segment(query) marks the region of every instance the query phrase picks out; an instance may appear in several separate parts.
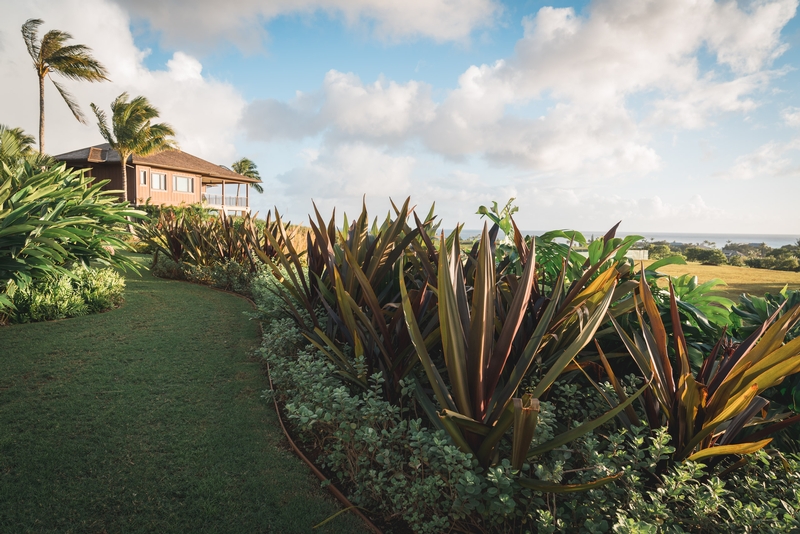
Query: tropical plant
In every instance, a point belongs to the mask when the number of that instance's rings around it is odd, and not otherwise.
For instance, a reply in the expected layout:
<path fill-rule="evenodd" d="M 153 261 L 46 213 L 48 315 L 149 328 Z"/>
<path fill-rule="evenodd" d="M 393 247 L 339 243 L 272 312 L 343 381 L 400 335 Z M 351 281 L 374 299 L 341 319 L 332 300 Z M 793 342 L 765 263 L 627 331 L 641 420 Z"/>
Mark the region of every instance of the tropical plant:
<path fill-rule="evenodd" d="M 739 303 L 733 306 L 731 317 L 734 323 L 733 330 L 738 339 L 745 339 L 751 335 L 774 316 L 781 317 L 789 310 L 794 308 L 800 304 L 800 290 L 790 290 L 785 286 L 778 294 L 774 295 L 768 293 L 761 297 L 744 294 L 740 296 Z M 787 379 L 768 394 L 768 398 L 780 402 L 796 412 L 800 413 L 800 375 L 796 375 Z M 800 322 L 787 331 L 786 339 L 790 340 L 800 337 Z"/>
<path fill-rule="evenodd" d="M 44 154 L 44 140 L 45 118 L 44 99 L 45 77 L 49 77 L 52 73 L 56 73 L 68 79 L 94 82 L 99 81 L 108 81 L 107 72 L 104 66 L 91 56 L 91 48 L 78 44 L 66 44 L 72 37 L 69 33 L 58 30 L 52 30 L 46 33 L 40 41 L 38 37 L 38 28 L 44 22 L 40 19 L 29 19 L 22 25 L 22 35 L 39 80 L 39 153 Z M 51 78 L 51 80 L 74 116 L 80 123 L 85 123 L 85 118 L 73 96 L 61 85 Z"/>
<path fill-rule="evenodd" d="M 534 246 L 528 252 L 521 277 L 511 275 L 497 281 L 488 228 L 484 227 L 473 277 L 464 276 L 457 234 L 449 248 L 442 233 L 440 241 L 437 285 L 434 289 L 438 302 L 438 329 L 444 363 L 450 388 L 438 370 L 430 349 L 432 343 L 422 335 L 418 318 L 411 304 L 403 273 L 399 274 L 406 323 L 429 382 L 442 410 L 438 417 L 456 445 L 463 451 L 473 454 L 483 466 L 496 463 L 498 445 L 513 426 L 511 465 L 518 470 L 527 460 L 569 442 L 606 422 L 628 406 L 645 388 L 623 401 L 603 416 L 566 431 L 529 451 L 537 424 L 539 400 L 592 339 L 600 325 L 605 322 L 609 306 L 615 298 L 619 273 L 613 265 L 597 275 L 600 268 L 617 250 L 612 249 L 588 266 L 582 277 L 569 288 L 564 288 L 565 268 L 547 293 L 540 293 L 536 278 L 536 259 Z M 520 480 L 523 486 L 548 492 L 579 491 L 616 479 L 616 475 L 573 487 L 565 487 L 531 479 Z M 517 396 L 524 379 L 531 376 L 535 361 L 540 363 L 531 392 Z M 466 287 L 471 285 L 471 300 Z"/>
<path fill-rule="evenodd" d="M 33 137 L 27 134 L 21 128 L 10 128 L 4 125 L 0 124 L 0 165 L 6 164 L 10 169 L 21 165 L 26 161 L 35 167 L 43 167 L 53 163 L 52 159 L 48 156 L 36 152 L 31 149 L 35 141 Z"/>
<path fill-rule="evenodd" d="M 244 266 L 251 272 L 257 270 L 260 258 L 274 257 L 277 253 L 275 247 L 281 250 L 286 247 L 284 239 L 291 241 L 295 231 L 288 223 L 284 224 L 272 220 L 270 211 L 265 220 L 257 224 L 257 214 L 246 213 L 243 217 L 235 218 L 219 212 L 218 216 L 208 216 L 205 210 L 182 208 L 175 209 L 167 208 L 159 210 L 157 217 L 142 226 L 138 234 L 141 239 L 156 249 L 156 255 L 163 254 L 174 263 L 208 267 L 232 261 Z"/>
<path fill-rule="evenodd" d="M 788 311 L 778 320 L 776 312 L 738 346 L 730 343 L 723 335 L 706 357 L 697 373 L 693 373 L 689 362 L 687 348 L 674 289 L 670 286 L 670 309 L 672 328 L 672 345 L 650 288 L 643 275 L 635 296 L 638 300 L 635 310 L 639 323 L 639 331 L 627 332 L 612 318 L 615 327 L 626 348 L 651 386 L 643 397 L 645 411 L 650 428 L 666 427 L 672 438 L 671 444 L 675 450 L 673 460 L 703 460 L 714 456 L 751 453 L 765 447 L 772 439 L 765 436 L 796 420 L 791 418 L 748 436 L 741 435 L 744 427 L 779 421 L 780 417 L 763 417 L 758 414 L 770 403 L 758 394 L 800 371 L 800 338 L 783 344 L 786 333 L 800 320 L 800 305 Z M 607 360 L 603 360 L 613 384 L 617 381 Z M 671 353 L 676 361 L 676 367 L 672 364 Z"/>
<path fill-rule="evenodd" d="M 128 201 L 127 170 L 128 158 L 133 155 L 145 156 L 155 154 L 167 150 L 177 149 L 177 144 L 172 137 L 176 134 L 171 126 L 165 123 L 158 123 L 152 124 L 151 120 L 159 116 L 158 110 L 148 102 L 144 96 L 138 96 L 129 101 L 129 95 L 124 92 L 115 99 L 111 105 L 112 117 L 110 130 L 105 113 L 92 102 L 91 107 L 97 117 L 99 130 L 104 139 L 109 143 L 110 147 L 118 152 L 122 172 L 123 200 Z"/>
<path fill-rule="evenodd" d="M 117 202 L 114 194 L 102 190 L 108 181 L 94 181 L 82 171 L 67 170 L 63 164 L 51 167 L 35 167 L 26 161 L 12 168 L 7 165 L 0 165 L 0 307 L 11 304 L 4 294 L 9 288 L 26 286 L 34 280 L 67 273 L 70 264 L 96 262 L 111 266 L 136 268 L 135 263 L 123 255 L 115 254 L 115 249 L 124 250 L 128 248 L 123 239 L 126 234 L 117 225 L 126 221 L 126 217 L 143 218 L 144 214 Z"/>
<path fill-rule="evenodd" d="M 232 170 L 241 175 L 261 181 L 261 178 L 256 165 L 253 161 L 245 157 L 243 157 L 232 164 Z M 251 187 L 260 194 L 264 192 L 263 186 L 259 183 L 252 183 Z"/>

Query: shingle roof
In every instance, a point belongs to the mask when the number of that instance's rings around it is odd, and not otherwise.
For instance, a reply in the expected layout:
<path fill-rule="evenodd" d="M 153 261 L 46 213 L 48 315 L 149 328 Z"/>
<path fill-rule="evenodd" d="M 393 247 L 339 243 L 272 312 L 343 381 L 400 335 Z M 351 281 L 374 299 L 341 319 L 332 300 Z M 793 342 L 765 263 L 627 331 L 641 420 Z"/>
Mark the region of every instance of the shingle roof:
<path fill-rule="evenodd" d="M 179 150 L 171 150 L 144 157 L 135 155 L 131 157 L 131 164 L 149 165 L 167 168 L 173 170 L 191 172 L 206 177 L 228 180 L 245 183 L 258 183 L 260 180 L 247 177 L 239 174 L 223 166 L 215 164 Z M 109 143 L 105 143 L 54 156 L 56 160 L 71 162 L 120 163 L 119 153 L 110 147 Z"/>

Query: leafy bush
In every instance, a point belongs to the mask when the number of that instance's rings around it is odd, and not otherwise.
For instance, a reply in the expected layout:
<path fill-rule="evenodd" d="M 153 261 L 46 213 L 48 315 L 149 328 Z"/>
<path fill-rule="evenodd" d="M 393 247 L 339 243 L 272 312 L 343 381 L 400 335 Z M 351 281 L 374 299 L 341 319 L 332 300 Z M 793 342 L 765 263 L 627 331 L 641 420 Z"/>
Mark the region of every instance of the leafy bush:
<path fill-rule="evenodd" d="M 557 483 L 572 470 L 585 482 L 604 473 L 625 473 L 618 481 L 586 492 L 555 495 L 531 490 L 519 485 L 519 473 L 506 461 L 487 469 L 455 446 L 447 433 L 426 427 L 415 411 L 411 383 L 405 385 L 402 404 L 392 404 L 381 399 L 380 375 L 374 376 L 368 389 L 352 392 L 337 375 L 337 368 L 323 355 L 308 345 L 292 320 L 282 319 L 268 324 L 261 353 L 268 363 L 286 414 L 295 431 L 337 482 L 350 489 L 351 501 L 385 520 L 402 519 L 416 532 L 466 531 L 471 532 L 655 532 L 669 524 L 674 532 L 716 532 L 722 522 L 732 531 L 794 532 L 800 525 L 800 463 L 793 457 L 786 458 L 788 470 L 764 452 L 753 456 L 741 469 L 723 479 L 709 474 L 700 463 L 689 462 L 662 469 L 661 464 L 674 452 L 665 429 L 657 429 L 650 438 L 642 427 L 585 435 L 567 448 L 559 448 L 538 459 L 536 464 L 525 464 L 522 470 Z M 551 439 L 557 432 L 557 413 L 574 421 L 601 414 L 604 401 L 575 386 L 561 383 L 554 386 L 554 403 L 544 401 L 533 444 Z M 271 297 L 258 303 L 269 309 L 279 303 Z M 601 387 L 612 392 L 610 383 Z"/>
<path fill-rule="evenodd" d="M 727 263 L 732 266 L 742 267 L 745 266 L 745 260 L 743 256 L 738 254 L 733 254 L 727 258 Z"/>
<path fill-rule="evenodd" d="M 687 247 L 684 253 L 687 261 L 694 261 L 709 265 L 723 265 L 727 263 L 727 260 L 724 253 L 720 250 L 715 248 L 710 248 L 708 249 L 696 247 Z"/>
<path fill-rule="evenodd" d="M 772 257 L 761 257 L 757 258 L 748 258 L 744 260 L 745 265 L 752 268 L 765 269 L 774 269 L 776 265 L 776 259 Z"/>
<path fill-rule="evenodd" d="M 249 266 L 243 265 L 233 260 L 226 260 L 207 266 L 199 266 L 183 261 L 177 263 L 165 255 L 154 255 L 151 265 L 151 272 L 155 277 L 181 280 L 206 285 L 247 296 L 251 296 L 251 285 L 254 278 L 258 275 L 258 271 L 251 271 Z"/>
<path fill-rule="evenodd" d="M 13 305 L 7 316 L 7 321 L 13 323 L 34 322 L 67 318 L 105 311 L 120 305 L 123 299 L 124 279 L 113 269 L 92 269 L 79 266 L 67 274 L 55 277 L 39 279 L 30 284 L 20 287 L 14 285 L 9 293 Z"/>
<path fill-rule="evenodd" d="M 661 259 L 667 257 L 672 256 L 674 253 L 667 244 L 652 244 L 647 247 L 649 254 L 649 258 L 654 260 Z"/>
<path fill-rule="evenodd" d="M 124 203 L 118 203 L 115 193 L 101 190 L 108 181 L 94 182 L 82 172 L 67 170 L 63 164 L 35 166 L 24 158 L 11 164 L 0 165 L 0 275 L 0 314 L 12 303 L 7 295 L 11 286 L 23 288 L 33 281 L 66 274 L 72 264 L 88 265 L 90 261 L 111 266 L 136 268 L 134 262 L 123 255 L 115 254 L 115 249 L 127 249 L 122 237 L 127 233 L 119 226 L 128 223 L 127 217 L 141 218 L 145 214 L 131 209 Z"/>

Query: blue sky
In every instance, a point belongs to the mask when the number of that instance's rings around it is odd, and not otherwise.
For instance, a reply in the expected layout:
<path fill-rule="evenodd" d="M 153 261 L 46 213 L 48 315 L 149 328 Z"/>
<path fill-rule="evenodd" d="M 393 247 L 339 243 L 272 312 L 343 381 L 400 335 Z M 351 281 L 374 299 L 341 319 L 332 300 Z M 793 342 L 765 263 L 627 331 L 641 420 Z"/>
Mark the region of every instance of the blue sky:
<path fill-rule="evenodd" d="M 800 191 L 800 24 L 796 18 L 797 0 L 762 0 L 750 2 L 603 0 L 588 3 L 421 0 L 388 3 L 377 0 L 230 0 L 222 5 L 211 0 L 38 0 L 6 4 L 0 27 L 0 76 L 20 82 L 0 87 L 0 121 L 36 132 L 35 82 L 18 31 L 27 18 L 38 17 L 90 46 L 111 71 L 112 84 L 70 84 L 81 105 L 108 103 L 123 90 L 147 96 L 176 129 L 183 150 L 224 165 L 244 155 L 258 163 L 267 191 L 253 200 L 262 213 L 274 204 L 296 222 L 304 219 L 314 199 L 323 210 L 356 211 L 364 194 L 373 214 L 385 214 L 390 196 L 398 201 L 408 195 L 426 209 L 433 200 L 447 227 L 461 221 L 476 228 L 478 205 L 517 197 L 519 225 L 532 229 L 571 228 L 600 231 L 623 219 L 622 229 L 629 231 L 800 234 L 800 212 L 794 207 Z M 47 149 L 54 154 L 101 141 L 95 125 L 77 124 L 54 94 L 48 93 Z"/>

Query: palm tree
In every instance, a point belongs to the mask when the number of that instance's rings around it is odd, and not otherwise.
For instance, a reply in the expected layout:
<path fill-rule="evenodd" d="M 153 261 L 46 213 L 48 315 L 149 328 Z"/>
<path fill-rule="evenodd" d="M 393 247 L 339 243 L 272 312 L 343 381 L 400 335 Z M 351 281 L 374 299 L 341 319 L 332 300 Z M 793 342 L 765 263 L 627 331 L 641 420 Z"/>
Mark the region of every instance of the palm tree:
<path fill-rule="evenodd" d="M 119 153 L 122 171 L 123 187 L 123 200 L 128 201 L 127 174 L 127 159 L 133 155 L 146 156 L 164 151 L 179 148 L 173 138 L 175 132 L 169 124 L 163 123 L 151 124 L 151 120 L 159 116 L 158 110 L 150 104 L 144 96 L 138 96 L 128 101 L 129 96 L 125 91 L 111 103 L 112 118 L 110 131 L 105 113 L 92 102 L 91 107 L 98 120 L 98 125 L 101 134 L 113 149 Z"/>
<path fill-rule="evenodd" d="M 44 167 L 54 163 L 50 157 L 40 153 L 35 152 L 32 147 L 35 143 L 35 138 L 27 134 L 20 128 L 10 128 L 0 123 L 0 165 L 5 164 L 11 167 L 27 162 L 33 167 Z"/>
<path fill-rule="evenodd" d="M 45 78 L 52 73 L 58 73 L 66 78 L 76 80 L 97 81 L 108 80 L 105 67 L 91 56 L 91 49 L 83 45 L 69 45 L 65 43 L 73 38 L 69 33 L 58 30 L 50 30 L 38 41 L 38 27 L 44 22 L 40 19 L 29 19 L 22 25 L 22 34 L 39 79 L 39 109 L 40 113 L 39 128 L 39 152 L 44 154 L 44 125 L 45 121 L 44 102 L 44 96 Z M 73 96 L 63 87 L 51 78 L 56 88 L 77 120 L 82 123 L 86 123 L 85 118 Z"/>
<path fill-rule="evenodd" d="M 260 175 L 257 169 L 257 165 L 251 160 L 245 157 L 243 157 L 232 164 L 232 170 L 241 175 L 251 178 L 256 179 L 260 181 L 261 179 Z M 251 187 L 259 193 L 264 193 L 263 187 L 260 183 L 252 183 Z"/>

